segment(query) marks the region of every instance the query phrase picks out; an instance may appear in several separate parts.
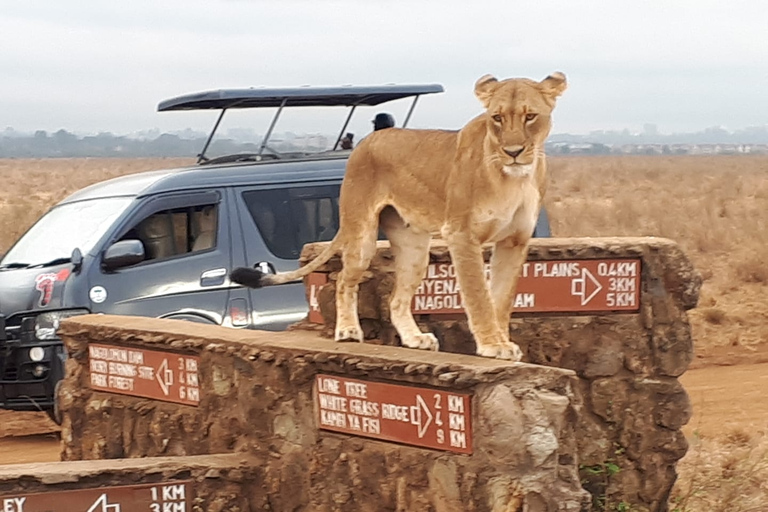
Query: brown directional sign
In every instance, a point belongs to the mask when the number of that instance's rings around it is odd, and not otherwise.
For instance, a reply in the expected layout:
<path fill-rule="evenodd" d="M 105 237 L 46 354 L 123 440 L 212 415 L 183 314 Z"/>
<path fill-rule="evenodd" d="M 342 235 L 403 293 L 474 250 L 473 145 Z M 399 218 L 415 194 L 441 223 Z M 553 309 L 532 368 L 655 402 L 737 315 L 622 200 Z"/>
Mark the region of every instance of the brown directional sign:
<path fill-rule="evenodd" d="M 626 312 L 638 311 L 640 303 L 641 259 L 600 259 L 596 260 L 561 260 L 526 262 L 522 268 L 514 304 L 514 313 L 526 313 L 559 312 L 565 313 Z M 450 314 L 463 313 L 463 303 L 453 264 L 448 263 L 429 264 L 426 276 L 417 290 L 412 301 L 412 311 L 416 314 Z M 317 323 L 324 323 L 317 304 L 317 293 L 327 281 L 327 275 L 315 272 L 309 276 L 308 294 L 310 307 L 309 321 Z M 490 269 L 486 264 L 486 275 L 490 276 Z"/>
<path fill-rule="evenodd" d="M 200 400 L 199 379 L 199 357 L 178 354 L 169 352 L 116 346 L 93 343 L 89 345 L 90 386 L 94 389 L 128 395 L 197 406 Z"/>
<path fill-rule="evenodd" d="M 320 429 L 418 446 L 468 454 L 472 454 L 472 436 L 470 407 L 471 394 L 450 392 L 413 386 L 408 386 L 365 381 L 336 376 L 320 374 L 316 376 L 315 387 L 316 418 Z"/>
<path fill-rule="evenodd" d="M 86 489 L 30 494 L 0 495 L 0 511 L 5 512 L 155 512 L 191 512 L 194 493 L 192 481 L 178 481 L 178 482 Z"/>
<path fill-rule="evenodd" d="M 323 323 L 323 318 L 320 311 L 318 300 L 318 296 L 321 289 L 328 281 L 328 277 L 326 273 L 313 272 L 307 276 L 306 288 L 309 307 L 309 311 L 308 318 L 310 322 L 317 323 Z"/>
<path fill-rule="evenodd" d="M 565 260 L 526 262 L 522 268 L 514 304 L 514 311 L 523 313 L 550 312 L 570 312 L 574 313 L 620 311 L 639 311 L 641 267 L 641 259 L 602 259 L 598 260 Z M 417 290 L 412 303 L 412 309 L 415 314 L 446 314 L 463 312 L 462 300 L 453 265 L 448 263 L 430 265 L 426 277 Z M 490 272 L 488 267 L 486 271 L 489 276 Z"/>

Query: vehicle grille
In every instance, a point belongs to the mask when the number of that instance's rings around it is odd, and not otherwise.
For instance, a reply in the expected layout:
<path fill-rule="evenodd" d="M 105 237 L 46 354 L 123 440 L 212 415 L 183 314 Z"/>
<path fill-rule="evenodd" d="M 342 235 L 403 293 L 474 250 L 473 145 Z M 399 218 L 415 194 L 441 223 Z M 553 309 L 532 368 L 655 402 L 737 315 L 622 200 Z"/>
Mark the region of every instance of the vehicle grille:
<path fill-rule="evenodd" d="M 20 406 L 24 406 L 25 409 L 34 410 L 36 409 L 41 410 L 42 407 L 52 402 L 52 397 L 41 395 L 39 396 L 26 396 L 22 397 L 6 398 L 4 402 L 7 407 Z"/>
<path fill-rule="evenodd" d="M 19 376 L 19 368 L 12 364 L 7 364 L 3 372 L 3 380 L 17 380 Z"/>

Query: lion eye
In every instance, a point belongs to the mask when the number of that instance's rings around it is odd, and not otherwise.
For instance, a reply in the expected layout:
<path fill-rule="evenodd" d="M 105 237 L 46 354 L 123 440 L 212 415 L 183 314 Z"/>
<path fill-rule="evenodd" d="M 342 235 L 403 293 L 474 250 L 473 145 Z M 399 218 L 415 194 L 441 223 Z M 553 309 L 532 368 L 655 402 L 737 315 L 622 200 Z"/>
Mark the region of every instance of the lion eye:
<path fill-rule="evenodd" d="M 532 113 L 528 113 L 530 114 L 526 114 L 525 119 L 528 122 L 532 121 L 537 118 L 538 114 Z"/>
<path fill-rule="evenodd" d="M 501 123 L 502 121 L 502 116 L 498 114 L 496 114 L 492 116 L 493 121 L 497 123 Z"/>

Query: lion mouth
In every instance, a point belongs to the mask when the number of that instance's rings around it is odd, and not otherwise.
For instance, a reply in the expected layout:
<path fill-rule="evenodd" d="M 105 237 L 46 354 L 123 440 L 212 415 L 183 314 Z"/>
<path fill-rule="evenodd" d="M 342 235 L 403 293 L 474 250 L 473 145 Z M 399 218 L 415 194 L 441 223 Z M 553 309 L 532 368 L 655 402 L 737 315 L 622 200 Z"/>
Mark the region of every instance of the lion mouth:
<path fill-rule="evenodd" d="M 504 175 L 512 177 L 527 177 L 531 175 L 533 171 L 533 164 L 516 164 L 511 164 L 503 165 L 502 168 Z"/>

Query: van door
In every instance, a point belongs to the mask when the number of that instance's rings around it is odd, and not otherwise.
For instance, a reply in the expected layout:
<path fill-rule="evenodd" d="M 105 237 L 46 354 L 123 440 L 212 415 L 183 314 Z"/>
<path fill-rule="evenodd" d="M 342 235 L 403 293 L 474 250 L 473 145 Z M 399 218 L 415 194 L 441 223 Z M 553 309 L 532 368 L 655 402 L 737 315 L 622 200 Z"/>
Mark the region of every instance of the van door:
<path fill-rule="evenodd" d="M 339 224 L 338 212 L 339 182 L 327 182 L 316 184 L 286 185 L 270 188 L 252 188 L 239 190 L 237 200 L 245 242 L 246 266 L 266 268 L 276 272 L 298 269 L 298 259 L 304 244 L 319 241 L 330 241 L 336 234 Z M 307 316 L 308 308 L 303 284 L 300 282 L 249 290 L 252 307 L 251 321 L 252 327 L 269 330 L 281 330 Z"/>
<path fill-rule="evenodd" d="M 226 208 L 221 207 L 222 190 L 159 196 L 147 200 L 118 229 L 111 241 L 139 240 L 144 248 L 145 258 L 139 263 L 108 272 L 96 264 L 89 274 L 89 296 L 93 311 L 113 314 L 176 318 L 221 325 L 224 319 L 228 297 L 228 273 L 231 268 L 229 221 Z"/>

